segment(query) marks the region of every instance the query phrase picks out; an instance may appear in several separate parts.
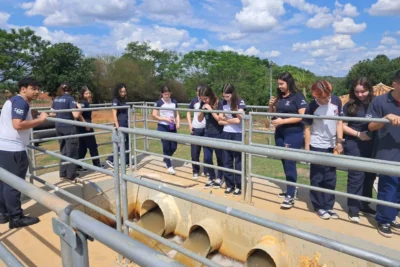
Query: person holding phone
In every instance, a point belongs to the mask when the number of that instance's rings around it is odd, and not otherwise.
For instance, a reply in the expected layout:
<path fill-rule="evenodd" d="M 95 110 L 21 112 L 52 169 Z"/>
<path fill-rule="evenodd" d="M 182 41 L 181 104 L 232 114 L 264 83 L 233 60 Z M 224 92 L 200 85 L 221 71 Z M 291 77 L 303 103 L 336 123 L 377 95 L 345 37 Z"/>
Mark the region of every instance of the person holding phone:
<path fill-rule="evenodd" d="M 204 118 L 201 122 L 197 119 L 200 112 L 194 112 L 193 121 L 191 118 L 191 112 L 187 112 L 187 119 L 189 126 L 190 134 L 196 136 L 204 136 L 206 123 Z M 201 101 L 199 95 L 199 91 L 202 86 L 196 86 L 196 97 L 191 101 L 189 105 L 189 109 L 198 110 L 200 109 Z M 199 162 L 200 160 L 200 155 L 202 146 L 191 144 L 191 155 L 192 161 Z M 192 164 L 193 175 L 193 179 L 197 180 L 199 178 L 200 170 L 200 166 L 196 164 Z M 208 175 L 207 169 L 208 168 L 204 167 L 204 175 Z M 203 151 L 204 154 L 204 148 Z"/>
<path fill-rule="evenodd" d="M 304 119 L 305 127 L 304 131 L 305 141 L 305 149 L 308 150 L 327 153 L 334 153 L 334 151 L 339 154 L 343 152 L 343 124 L 341 120 L 313 119 Z M 306 114 L 321 116 L 343 116 L 342 105 L 340 98 L 332 94 L 332 87 L 329 82 L 323 80 L 319 80 L 312 85 L 311 90 L 314 99 L 309 105 Z M 320 218 L 325 220 L 330 219 L 339 219 L 338 215 L 333 209 L 335 202 L 335 195 L 312 190 L 310 190 L 310 199 L 313 206 L 314 210 Z M 310 184 L 313 186 L 328 189 L 335 190 L 336 184 L 336 167 L 327 166 L 315 164 L 310 164 Z"/>
<path fill-rule="evenodd" d="M 269 112 L 296 114 L 304 114 L 308 105 L 306 100 L 302 93 L 297 88 L 295 84 L 295 80 L 289 72 L 284 72 L 278 78 L 278 83 L 277 98 L 271 97 L 269 104 Z M 275 128 L 275 143 L 277 146 L 289 148 L 299 149 L 303 146 L 304 139 L 302 119 L 298 118 L 285 117 L 281 118 L 275 116 L 271 118 L 272 124 Z M 296 187 L 288 185 L 285 192 L 281 193 L 277 196 L 285 198 L 281 204 L 281 208 L 286 209 L 291 209 L 294 205 L 294 199 L 296 195 Z M 296 161 L 283 159 L 282 162 L 286 178 L 286 181 L 297 182 L 297 172 Z"/>
<path fill-rule="evenodd" d="M 344 154 L 346 155 L 371 158 L 374 145 L 372 132 L 369 132 L 368 127 L 368 122 L 349 121 L 343 123 L 344 139 L 345 137 L 344 148 Z M 359 117 L 364 118 L 370 104 L 374 97 L 374 93 L 372 85 L 366 77 L 361 77 L 355 81 L 354 86 L 350 89 L 349 96 L 349 101 L 344 105 L 343 110 L 344 116 L 353 117 Z M 376 173 L 361 172 L 363 171 L 348 170 L 348 174 L 347 193 L 372 198 L 372 193 L 374 181 L 376 177 Z M 370 207 L 368 202 L 348 198 L 347 202 L 348 208 L 348 217 L 350 221 L 357 223 L 360 222 L 359 211 L 369 215 L 375 215 L 375 211 Z"/>

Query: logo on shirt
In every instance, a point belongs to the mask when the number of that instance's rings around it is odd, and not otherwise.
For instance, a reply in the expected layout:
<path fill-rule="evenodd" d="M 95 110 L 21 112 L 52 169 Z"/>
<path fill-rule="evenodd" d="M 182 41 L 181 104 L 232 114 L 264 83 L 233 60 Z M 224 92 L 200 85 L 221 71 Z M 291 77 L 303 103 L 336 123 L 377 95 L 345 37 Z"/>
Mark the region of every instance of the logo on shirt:
<path fill-rule="evenodd" d="M 24 110 L 16 108 L 14 108 L 14 112 L 18 114 L 19 115 L 23 115 L 24 114 Z"/>
<path fill-rule="evenodd" d="M 290 106 L 291 101 L 287 100 L 285 104 L 286 106 Z"/>
<path fill-rule="evenodd" d="M 302 100 L 300 105 L 307 105 L 307 104 L 306 100 Z"/>
<path fill-rule="evenodd" d="M 366 118 L 372 118 L 373 117 L 372 114 L 366 114 Z"/>

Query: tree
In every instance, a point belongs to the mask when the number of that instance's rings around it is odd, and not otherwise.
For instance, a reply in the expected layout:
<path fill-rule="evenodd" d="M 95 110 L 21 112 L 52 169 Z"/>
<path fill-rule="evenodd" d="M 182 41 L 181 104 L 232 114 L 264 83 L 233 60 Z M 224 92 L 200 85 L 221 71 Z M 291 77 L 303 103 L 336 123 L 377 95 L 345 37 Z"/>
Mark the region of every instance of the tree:
<path fill-rule="evenodd" d="M 92 84 L 92 75 L 95 69 L 94 58 L 85 58 L 81 49 L 69 43 L 59 43 L 45 49 L 35 62 L 33 69 L 33 73 L 37 79 L 39 79 L 42 83 L 42 89 L 48 92 L 50 96 L 55 96 L 57 89 L 62 82 L 67 82 L 76 90 L 80 90 L 81 87 L 86 86 L 90 87 Z"/>
<path fill-rule="evenodd" d="M 42 53 L 50 44 L 50 43 L 41 39 L 41 37 L 35 35 L 31 29 L 28 28 L 24 29 L 13 29 L 9 32 L 0 28 L 0 82 L 11 81 L 18 82 L 21 78 L 30 74 L 34 63 Z"/>

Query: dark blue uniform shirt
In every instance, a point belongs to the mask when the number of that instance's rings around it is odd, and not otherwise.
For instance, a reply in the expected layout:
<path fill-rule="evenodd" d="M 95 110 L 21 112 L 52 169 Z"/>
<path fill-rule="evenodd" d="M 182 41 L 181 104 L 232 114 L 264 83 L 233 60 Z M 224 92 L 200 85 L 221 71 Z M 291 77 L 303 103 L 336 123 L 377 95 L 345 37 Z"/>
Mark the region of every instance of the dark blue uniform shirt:
<path fill-rule="evenodd" d="M 83 119 L 84 117 L 85 122 L 91 123 L 92 121 L 92 111 L 83 111 L 82 114 Z M 84 109 L 90 108 L 90 103 L 86 100 L 82 100 L 81 103 L 81 108 Z M 86 127 L 78 127 L 78 130 L 81 132 L 86 132 Z"/>
<path fill-rule="evenodd" d="M 297 93 L 292 93 L 288 96 L 278 100 L 278 103 L 276 107 L 276 112 L 279 113 L 285 113 L 298 114 L 298 110 L 303 108 L 307 109 L 308 105 L 306 100 L 302 93 L 300 92 L 295 92 Z M 279 131 L 283 131 L 284 133 L 301 132 L 303 131 L 303 126 L 302 122 L 298 122 L 300 123 L 289 124 L 285 124 L 281 125 L 276 129 Z M 282 119 L 289 118 L 290 117 L 286 117 Z"/>
<path fill-rule="evenodd" d="M 395 127 L 388 123 L 384 127 L 377 131 L 376 137 L 375 148 L 376 158 L 382 160 L 395 161 L 400 162 L 400 127 Z M 388 114 L 392 114 L 400 116 L 400 103 L 395 100 L 392 95 L 392 92 L 389 93 L 375 97 L 375 98 L 371 103 L 367 112 L 366 117 L 373 118 L 382 118 Z"/>
<path fill-rule="evenodd" d="M 78 107 L 77 106 L 76 102 L 72 96 L 68 94 L 63 95 L 55 98 L 52 107 L 54 110 L 71 109 L 75 109 Z M 56 113 L 56 117 L 62 119 L 70 120 L 74 120 L 74 118 L 72 112 L 59 112 L 61 113 Z M 58 123 L 57 121 L 56 126 L 57 127 L 71 127 L 71 125 L 63 123 Z"/>
<path fill-rule="evenodd" d="M 348 103 L 346 103 L 343 108 L 343 112 L 344 116 L 349 117 L 357 117 L 364 118 L 366 115 L 369 105 L 370 104 L 363 104 L 359 106 L 358 110 L 355 115 L 349 115 L 348 108 Z M 344 123 L 347 123 L 350 128 L 354 130 L 359 132 L 368 131 L 368 122 L 345 121 L 344 121 Z M 345 134 L 344 138 L 347 139 L 357 139 L 357 137 Z"/>
<path fill-rule="evenodd" d="M 209 134 L 221 134 L 223 130 L 223 126 L 218 123 L 215 119 L 211 113 L 204 113 L 204 118 L 206 119 L 206 123 L 205 132 Z M 223 104 L 222 106 L 223 101 L 224 100 L 220 99 L 216 110 L 223 110 Z M 203 108 L 204 102 L 201 102 L 200 106 L 200 110 L 204 109 Z"/>
<path fill-rule="evenodd" d="M 128 127 L 128 108 L 123 108 L 125 109 L 117 109 L 117 119 L 120 127 Z M 129 105 L 124 102 L 119 100 L 120 99 L 114 98 L 112 104 L 114 106 L 127 106 Z"/>

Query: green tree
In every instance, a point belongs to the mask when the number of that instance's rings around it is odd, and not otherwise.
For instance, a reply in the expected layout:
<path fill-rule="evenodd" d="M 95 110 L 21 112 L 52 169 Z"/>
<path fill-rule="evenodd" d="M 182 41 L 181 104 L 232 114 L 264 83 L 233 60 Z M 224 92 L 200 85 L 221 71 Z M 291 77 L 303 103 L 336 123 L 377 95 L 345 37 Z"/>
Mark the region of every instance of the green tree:
<path fill-rule="evenodd" d="M 30 74 L 34 63 L 42 53 L 50 44 L 50 43 L 41 39 L 41 37 L 35 35 L 34 31 L 28 28 L 24 29 L 13 29 L 9 32 L 0 28 L 0 82 L 8 81 L 10 80 L 15 82 L 19 80 L 23 77 Z"/>
<path fill-rule="evenodd" d="M 50 96 L 55 96 L 57 89 L 61 83 L 67 82 L 76 90 L 80 90 L 81 86 L 86 86 L 90 87 L 92 84 L 92 76 L 95 69 L 94 58 L 86 58 L 83 54 L 81 49 L 69 43 L 59 43 L 47 48 L 36 60 L 32 70 L 34 75 L 40 80 L 42 81 L 42 89 L 48 92 Z"/>

